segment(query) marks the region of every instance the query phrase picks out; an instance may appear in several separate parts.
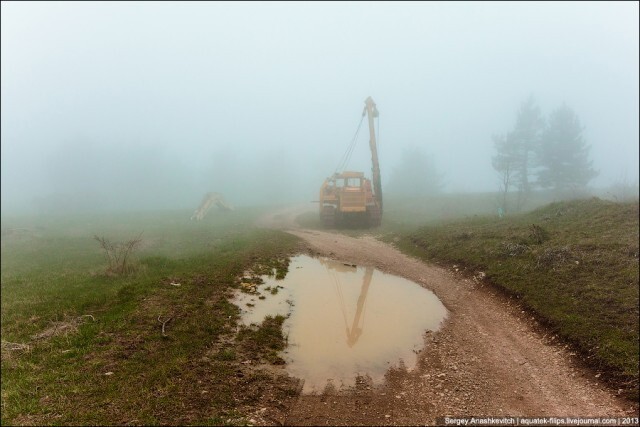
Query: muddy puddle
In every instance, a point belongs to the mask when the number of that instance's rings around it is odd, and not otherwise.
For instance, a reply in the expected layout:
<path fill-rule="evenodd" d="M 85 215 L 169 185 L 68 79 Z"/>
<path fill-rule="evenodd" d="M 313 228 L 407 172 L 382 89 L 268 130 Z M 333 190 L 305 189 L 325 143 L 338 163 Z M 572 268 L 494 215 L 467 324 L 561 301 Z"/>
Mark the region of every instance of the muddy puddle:
<path fill-rule="evenodd" d="M 357 376 L 369 376 L 374 383 L 380 383 L 388 369 L 402 363 L 410 370 L 416 365 L 417 352 L 422 348 L 425 331 L 436 331 L 448 312 L 432 292 L 404 278 L 383 273 L 370 267 L 353 266 L 325 258 L 314 258 L 301 255 L 292 258 L 286 277 L 282 280 L 264 276 L 265 283 L 257 287 L 258 294 L 238 293 L 232 301 L 242 309 L 242 322 L 260 324 L 266 315 L 281 314 L 288 317 L 283 326 L 289 345 L 282 356 L 287 362 L 286 368 L 290 374 L 304 380 L 303 393 L 321 392 L 328 383 L 337 388 L 354 385 Z"/>

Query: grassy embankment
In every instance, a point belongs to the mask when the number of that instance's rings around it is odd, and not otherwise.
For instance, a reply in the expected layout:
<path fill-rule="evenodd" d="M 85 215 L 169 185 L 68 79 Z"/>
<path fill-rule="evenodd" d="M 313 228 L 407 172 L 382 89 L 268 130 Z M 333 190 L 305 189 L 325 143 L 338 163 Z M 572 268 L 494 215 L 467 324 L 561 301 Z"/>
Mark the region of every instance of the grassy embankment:
<path fill-rule="evenodd" d="M 62 218 L 2 218 L 1 303 L 2 329 L 2 424 L 79 424 L 94 425 L 117 424 L 244 424 L 253 409 L 264 406 L 284 408 L 297 394 L 297 382 L 254 367 L 261 364 L 280 363 L 274 352 L 284 347 L 280 318 L 270 319 L 256 330 L 236 327 L 239 311 L 228 299 L 245 271 L 260 264 L 266 269 L 286 269 L 286 255 L 295 249 L 298 241 L 289 234 L 251 227 L 259 211 L 239 210 L 231 214 L 212 212 L 202 223 L 188 222 L 189 212 Z M 105 252 L 93 238 L 95 234 L 119 243 L 136 237 L 142 232 L 142 243 L 131 260 L 132 274 L 106 274 Z"/>
<path fill-rule="evenodd" d="M 405 226 L 393 232 L 393 216 L 381 231 L 386 232 L 384 239 L 394 242 L 403 251 L 427 260 L 447 265 L 458 264 L 471 272 L 482 271 L 488 280 L 519 300 L 553 330 L 577 349 L 587 363 L 598 370 L 617 388 L 633 399 L 638 398 L 638 366 L 639 264 L 638 257 L 639 219 L 638 201 L 618 204 L 595 199 L 553 203 L 524 214 L 509 216 L 500 220 L 495 216 L 481 216 L 431 224 L 408 231 Z"/>

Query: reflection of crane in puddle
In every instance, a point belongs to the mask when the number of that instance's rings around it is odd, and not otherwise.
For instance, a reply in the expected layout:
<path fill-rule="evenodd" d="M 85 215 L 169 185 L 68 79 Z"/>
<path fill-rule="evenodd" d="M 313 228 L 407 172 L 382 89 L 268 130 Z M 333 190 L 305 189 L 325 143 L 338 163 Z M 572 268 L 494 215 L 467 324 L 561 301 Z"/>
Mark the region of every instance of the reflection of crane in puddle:
<path fill-rule="evenodd" d="M 338 263 L 325 260 L 320 260 L 325 266 L 333 278 L 338 296 L 345 326 L 345 330 L 347 338 L 347 343 L 349 347 L 353 347 L 356 343 L 362 333 L 364 324 L 364 315 L 366 311 L 366 299 L 374 269 L 366 266 L 359 298 L 358 296 L 356 311 L 350 328 L 347 319 L 347 312 L 341 287 L 340 280 L 334 271 L 352 271 L 356 266 L 350 266 L 344 267 Z"/>

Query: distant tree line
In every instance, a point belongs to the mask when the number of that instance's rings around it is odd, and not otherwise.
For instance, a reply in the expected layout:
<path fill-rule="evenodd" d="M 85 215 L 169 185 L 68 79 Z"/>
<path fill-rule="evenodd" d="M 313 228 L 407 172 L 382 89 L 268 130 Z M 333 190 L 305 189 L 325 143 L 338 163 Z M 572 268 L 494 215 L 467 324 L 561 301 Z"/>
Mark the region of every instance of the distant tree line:
<path fill-rule="evenodd" d="M 515 209 L 520 210 L 524 205 L 532 190 L 536 188 L 550 189 L 560 197 L 574 196 L 585 190 L 588 184 L 598 173 L 593 167 L 589 155 L 590 146 L 586 144 L 583 134 L 584 129 L 575 113 L 570 107 L 563 105 L 552 112 L 546 120 L 543 116 L 533 97 L 531 96 L 520 105 L 514 128 L 506 133 L 493 135 L 493 140 L 496 154 L 492 158 L 492 165 L 500 177 L 501 207 L 505 213 L 507 209 L 508 194 L 515 191 L 517 196 Z"/>

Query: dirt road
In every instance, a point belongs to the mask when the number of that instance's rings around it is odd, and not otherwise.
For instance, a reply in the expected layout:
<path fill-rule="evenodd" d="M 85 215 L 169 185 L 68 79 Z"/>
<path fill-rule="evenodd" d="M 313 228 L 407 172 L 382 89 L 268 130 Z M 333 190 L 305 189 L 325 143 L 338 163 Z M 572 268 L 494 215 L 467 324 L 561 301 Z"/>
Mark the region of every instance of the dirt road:
<path fill-rule="evenodd" d="M 410 257 L 371 236 L 355 238 L 336 233 L 303 229 L 295 225 L 295 217 L 309 207 L 302 206 L 281 211 L 264 218 L 259 225 L 283 229 L 304 239 L 311 253 L 363 266 L 373 266 L 382 271 L 405 277 L 433 291 L 450 311 L 447 320 L 437 333 L 427 335 L 415 370 L 389 372 L 385 384 L 374 385 L 361 380 L 350 390 L 326 390 L 322 395 L 302 395 L 286 419 L 287 425 L 414 425 L 435 424 L 437 417 L 448 416 L 615 417 L 638 416 L 638 406 L 619 398 L 599 381 L 594 372 L 579 367 L 569 349 L 561 345 L 513 302 L 494 291 L 480 279 L 466 278 L 460 273 L 431 265 Z"/>

